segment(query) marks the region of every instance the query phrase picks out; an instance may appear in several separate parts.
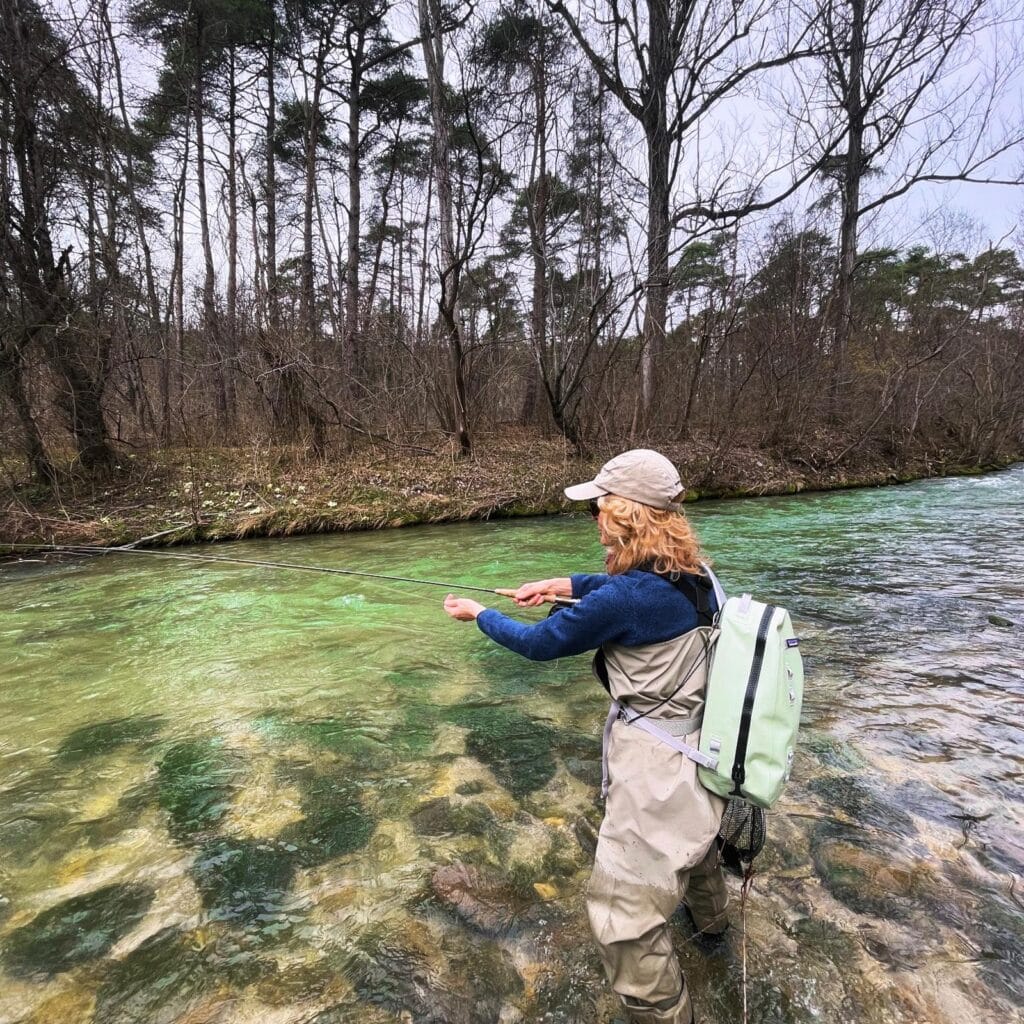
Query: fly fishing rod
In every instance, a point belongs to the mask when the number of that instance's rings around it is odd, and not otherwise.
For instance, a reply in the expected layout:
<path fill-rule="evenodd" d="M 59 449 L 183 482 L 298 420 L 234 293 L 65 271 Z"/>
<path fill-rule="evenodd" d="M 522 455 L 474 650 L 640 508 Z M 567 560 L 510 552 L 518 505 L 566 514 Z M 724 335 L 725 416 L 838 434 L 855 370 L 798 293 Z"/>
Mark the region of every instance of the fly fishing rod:
<path fill-rule="evenodd" d="M 111 554 L 143 555 L 196 562 L 236 564 L 253 567 L 307 571 L 371 579 L 399 583 L 407 583 L 444 588 L 450 591 L 468 591 L 510 597 L 516 592 L 511 589 L 495 589 L 408 577 L 313 565 L 223 556 L 212 556 L 162 550 L 136 548 L 131 545 L 113 546 L 91 545 L 59 545 L 3 543 L 3 547 L 12 549 L 84 556 Z M 564 607 L 576 604 L 576 599 L 552 594 L 544 594 L 544 602 Z"/>

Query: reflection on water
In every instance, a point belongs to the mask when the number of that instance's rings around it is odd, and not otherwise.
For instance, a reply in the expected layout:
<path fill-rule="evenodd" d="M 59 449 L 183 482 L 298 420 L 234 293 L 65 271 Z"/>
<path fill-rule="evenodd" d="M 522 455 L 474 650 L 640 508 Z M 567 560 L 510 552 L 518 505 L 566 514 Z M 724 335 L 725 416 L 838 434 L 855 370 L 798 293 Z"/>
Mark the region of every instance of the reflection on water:
<path fill-rule="evenodd" d="M 587 935 L 581 897 L 594 840 L 602 699 L 584 658 L 534 666 L 441 615 L 441 590 L 338 577 L 110 555 L 99 560 L 0 569 L 0 1021 L 164 1024 L 174 1021 L 375 1022 L 588 1022 L 617 1019 Z M 812 1021 L 1011 1022 L 1024 998 L 1024 814 L 1020 804 L 1024 702 L 1024 469 L 981 478 L 927 482 L 900 488 L 701 505 L 691 511 L 727 587 L 789 605 L 800 630 L 809 673 L 797 776 L 777 814 L 746 916 L 749 1020 L 795 1024 Z M 599 566 L 601 553 L 589 520 L 551 519 L 225 545 L 224 553 L 494 586 Z M 703 957 L 679 924 L 678 944 L 704 1020 L 721 1024 L 743 1019 L 739 937 L 715 957 Z"/>

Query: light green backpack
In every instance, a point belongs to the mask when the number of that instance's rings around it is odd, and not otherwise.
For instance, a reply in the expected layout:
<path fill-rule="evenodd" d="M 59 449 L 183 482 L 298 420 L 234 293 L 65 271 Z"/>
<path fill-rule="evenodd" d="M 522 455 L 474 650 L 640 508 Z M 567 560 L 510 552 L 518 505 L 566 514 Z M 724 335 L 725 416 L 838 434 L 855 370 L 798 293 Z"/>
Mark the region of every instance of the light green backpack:
<path fill-rule="evenodd" d="M 699 744 L 698 775 L 704 787 L 725 798 L 741 799 L 757 807 L 770 808 L 778 798 L 791 773 L 802 704 L 803 668 L 797 640 L 786 609 L 757 602 L 749 595 L 725 600 L 715 579 L 720 609 L 716 622 L 716 637 L 708 677 L 705 706 Z"/>
<path fill-rule="evenodd" d="M 697 764 L 698 778 L 707 789 L 729 800 L 739 800 L 758 808 L 770 808 L 778 798 L 791 773 L 802 704 L 803 668 L 797 640 L 787 610 L 754 601 L 749 594 L 728 599 L 708 566 L 704 567 L 715 591 L 719 611 L 714 622 L 700 738 L 697 748 L 660 727 L 655 721 L 614 700 L 605 727 L 605 750 L 613 721 L 620 717 L 684 754 Z M 601 790 L 606 796 L 608 782 L 606 769 Z"/>

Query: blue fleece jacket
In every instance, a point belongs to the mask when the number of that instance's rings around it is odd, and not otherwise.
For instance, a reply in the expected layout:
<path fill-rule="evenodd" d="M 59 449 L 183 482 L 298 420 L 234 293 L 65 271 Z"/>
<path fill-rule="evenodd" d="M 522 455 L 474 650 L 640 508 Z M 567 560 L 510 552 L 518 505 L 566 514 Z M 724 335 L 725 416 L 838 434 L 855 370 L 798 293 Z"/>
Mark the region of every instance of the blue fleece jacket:
<path fill-rule="evenodd" d="M 669 581 L 650 572 L 633 570 L 623 574 L 578 574 L 572 576 L 572 596 L 580 599 L 578 604 L 565 608 L 534 624 L 521 623 L 489 607 L 476 618 L 479 628 L 495 642 L 531 660 L 544 661 L 593 650 L 608 642 L 634 646 L 665 641 L 696 628 L 698 621 L 694 604 Z M 708 593 L 713 611 L 717 608 L 714 593 Z"/>

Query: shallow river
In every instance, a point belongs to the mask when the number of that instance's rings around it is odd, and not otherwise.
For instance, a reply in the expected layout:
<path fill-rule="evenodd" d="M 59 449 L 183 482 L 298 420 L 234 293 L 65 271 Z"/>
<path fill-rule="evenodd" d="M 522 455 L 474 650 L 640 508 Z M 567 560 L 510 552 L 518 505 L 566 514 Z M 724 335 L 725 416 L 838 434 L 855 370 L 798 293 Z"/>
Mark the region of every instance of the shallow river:
<path fill-rule="evenodd" d="M 592 848 L 604 700 L 584 657 L 536 666 L 494 646 L 475 628 L 442 615 L 443 590 L 322 575 L 112 555 L 100 559 L 0 567 L 0 1022 L 111 1024 L 597 1022 L 619 1019 L 588 939 L 581 901 Z M 788 605 L 801 635 L 808 676 L 801 749 L 744 910 L 735 900 L 730 944 L 706 957 L 679 920 L 677 941 L 703 1023 L 749 1020 L 759 1024 L 1017 1022 L 1024 999 L 1024 652 L 1024 467 L 995 475 L 834 494 L 702 504 L 689 510 L 727 588 Z M 601 553 L 591 521 L 567 517 L 222 545 L 202 552 L 291 561 L 491 586 L 600 567 Z"/>

